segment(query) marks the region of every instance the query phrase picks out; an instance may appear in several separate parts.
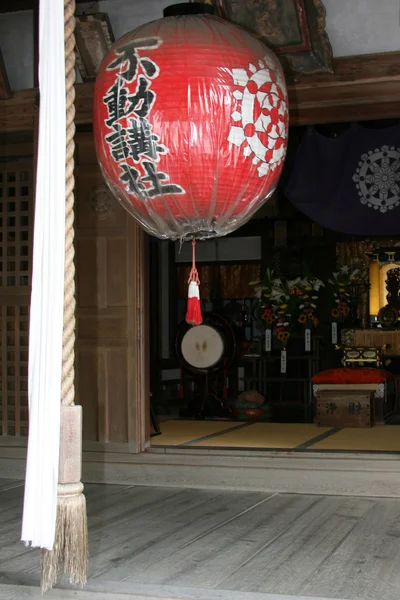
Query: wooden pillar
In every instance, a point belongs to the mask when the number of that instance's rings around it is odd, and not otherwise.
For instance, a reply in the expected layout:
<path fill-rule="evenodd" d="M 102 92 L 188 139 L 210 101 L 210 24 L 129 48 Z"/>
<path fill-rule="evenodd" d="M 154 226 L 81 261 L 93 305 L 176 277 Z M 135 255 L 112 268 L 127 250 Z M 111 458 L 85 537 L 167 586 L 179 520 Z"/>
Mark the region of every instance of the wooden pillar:
<path fill-rule="evenodd" d="M 149 240 L 147 235 L 132 218 L 128 218 L 128 275 L 131 279 L 131 285 L 128 285 L 128 358 L 130 366 L 128 378 L 128 433 L 130 449 L 135 452 L 142 452 L 150 444 L 150 384 L 149 339 L 150 335 L 149 326 Z"/>

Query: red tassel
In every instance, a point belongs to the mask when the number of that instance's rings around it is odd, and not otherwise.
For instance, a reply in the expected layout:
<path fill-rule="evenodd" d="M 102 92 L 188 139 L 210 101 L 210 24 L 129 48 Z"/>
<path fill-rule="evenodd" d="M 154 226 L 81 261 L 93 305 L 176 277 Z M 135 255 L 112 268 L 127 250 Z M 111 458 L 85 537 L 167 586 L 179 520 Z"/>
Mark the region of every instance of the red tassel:
<path fill-rule="evenodd" d="M 227 399 L 228 395 L 227 382 L 227 375 L 226 364 L 226 360 L 225 358 L 224 369 L 224 374 L 223 372 L 224 379 L 223 398 L 223 399 Z"/>
<path fill-rule="evenodd" d="M 189 286 L 186 318 L 186 322 L 192 326 L 199 325 L 203 322 L 201 311 L 199 288 L 200 282 L 195 261 L 195 247 L 196 243 L 193 239 L 192 244 L 192 268 L 190 272 L 188 282 Z"/>

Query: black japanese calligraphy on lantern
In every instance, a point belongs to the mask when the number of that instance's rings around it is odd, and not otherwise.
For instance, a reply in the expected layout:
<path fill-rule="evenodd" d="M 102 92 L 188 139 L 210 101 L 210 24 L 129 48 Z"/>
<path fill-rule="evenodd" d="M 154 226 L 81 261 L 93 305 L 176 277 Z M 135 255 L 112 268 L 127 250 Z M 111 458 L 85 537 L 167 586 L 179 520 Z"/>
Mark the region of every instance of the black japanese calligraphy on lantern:
<path fill-rule="evenodd" d="M 123 170 L 120 176 L 121 181 L 126 184 L 128 192 L 135 193 L 144 200 L 146 197 L 146 189 L 144 184 L 139 181 L 140 177 L 140 173 L 137 169 L 126 163 L 123 163 L 118 166 Z"/>
<path fill-rule="evenodd" d="M 139 76 L 138 83 L 134 94 L 129 94 L 129 90 L 123 86 L 122 82 L 118 80 L 108 89 L 103 101 L 107 106 L 108 118 L 106 121 L 107 127 L 113 127 L 114 123 L 122 118 L 127 116 L 133 113 L 139 117 L 146 117 L 149 113 L 153 105 L 155 98 L 155 94 L 150 88 L 151 83 L 144 76 Z"/>
<path fill-rule="evenodd" d="M 119 177 L 128 192 L 135 194 L 144 202 L 155 197 L 170 194 L 186 194 L 185 190 L 180 186 L 170 181 L 170 176 L 157 166 L 161 156 L 168 153 L 168 149 L 153 131 L 149 117 L 156 99 L 156 94 L 151 88 L 152 80 L 159 75 L 160 70 L 157 64 L 148 57 L 142 57 L 138 51 L 156 49 L 162 42 L 160 38 L 155 37 L 133 41 L 114 51 L 115 58 L 107 65 L 107 71 L 116 71 L 116 78 L 102 100 L 107 107 L 108 118 L 104 121 L 110 131 L 105 137 L 113 159 L 121 169 Z"/>
<path fill-rule="evenodd" d="M 144 161 L 142 163 L 146 171 L 147 175 L 141 178 L 141 181 L 150 184 L 146 186 L 146 195 L 151 198 L 158 196 L 169 194 L 184 194 L 185 190 L 181 186 L 171 183 L 164 183 L 169 180 L 169 176 L 163 172 L 157 172 L 155 163 Z"/>
<path fill-rule="evenodd" d="M 106 136 L 105 135 L 105 139 L 110 146 L 111 154 L 116 162 L 118 162 L 129 157 L 130 151 L 129 146 L 125 138 L 126 134 L 126 129 L 122 128 L 118 123 L 113 126 L 114 131 Z"/>
<path fill-rule="evenodd" d="M 166 154 L 167 151 L 165 146 L 159 143 L 159 136 L 153 133 L 151 123 L 146 119 L 141 118 L 137 119 L 130 119 L 127 131 L 128 137 L 129 153 L 135 162 L 139 162 L 142 156 L 158 162 L 161 154 Z"/>
<path fill-rule="evenodd" d="M 142 162 L 147 174 L 144 176 L 140 176 L 140 171 L 125 162 L 119 165 L 122 170 L 120 180 L 125 183 L 129 192 L 135 193 L 143 200 L 153 198 L 157 196 L 172 194 L 184 194 L 185 190 L 180 186 L 172 183 L 168 183 L 169 177 L 165 172 L 157 172 L 155 163 L 147 161 Z"/>
<path fill-rule="evenodd" d="M 153 105 L 155 98 L 155 93 L 148 87 L 152 84 L 145 77 L 139 76 L 138 80 L 138 84 L 136 89 L 135 94 L 128 96 L 129 105 L 127 109 L 127 114 L 135 113 L 139 117 L 147 117 Z"/>
<path fill-rule="evenodd" d="M 122 86 L 122 81 L 116 80 L 114 84 L 108 90 L 104 97 L 103 101 L 107 106 L 108 118 L 105 122 L 108 127 L 113 127 L 114 123 L 126 115 L 129 90 Z"/>
<path fill-rule="evenodd" d="M 131 82 L 137 78 L 139 63 L 147 77 L 152 78 L 157 77 L 159 72 L 159 68 L 150 58 L 146 57 L 141 58 L 137 51 L 139 50 L 154 49 L 158 48 L 162 42 L 161 38 L 153 37 L 151 38 L 135 40 L 115 50 L 115 58 L 107 67 L 107 71 L 116 70 L 119 66 L 119 71 L 118 76 L 125 81 Z"/>

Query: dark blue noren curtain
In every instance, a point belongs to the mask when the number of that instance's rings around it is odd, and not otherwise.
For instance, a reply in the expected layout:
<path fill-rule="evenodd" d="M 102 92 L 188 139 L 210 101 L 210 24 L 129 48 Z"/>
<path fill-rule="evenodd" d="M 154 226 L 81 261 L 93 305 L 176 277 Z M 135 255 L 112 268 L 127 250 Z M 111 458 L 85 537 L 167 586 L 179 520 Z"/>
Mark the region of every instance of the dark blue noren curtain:
<path fill-rule="evenodd" d="M 306 132 L 299 147 L 286 193 L 292 204 L 311 219 L 328 229 L 354 235 L 387 235 L 400 234 L 400 124 L 390 128 L 374 129 L 352 127 L 338 138 L 328 138 L 311 129 Z"/>

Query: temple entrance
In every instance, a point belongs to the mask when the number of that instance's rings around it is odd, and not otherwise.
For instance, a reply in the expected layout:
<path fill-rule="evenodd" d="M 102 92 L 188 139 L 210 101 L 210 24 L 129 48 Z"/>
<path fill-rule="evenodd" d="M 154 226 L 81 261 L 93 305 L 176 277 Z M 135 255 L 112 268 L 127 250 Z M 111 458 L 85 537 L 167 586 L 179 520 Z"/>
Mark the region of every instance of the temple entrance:
<path fill-rule="evenodd" d="M 283 450 L 315 452 L 398 452 L 400 349 L 400 337 L 398 305 L 400 255 L 397 236 L 349 235 L 320 225 L 289 201 L 288 194 L 298 155 L 309 130 L 292 128 L 285 172 L 274 196 L 265 208 L 235 234 L 223 239 L 198 243 L 198 264 L 204 323 L 199 327 L 191 328 L 185 324 L 187 281 L 190 265 L 190 247 L 153 240 L 150 264 L 150 296 L 153 301 L 150 340 L 152 409 L 159 424 L 152 439 L 152 447 L 166 447 Z M 331 144 L 353 132 L 352 124 L 332 124 L 314 128 L 315 135 Z M 396 131 L 397 121 L 384 121 L 358 124 L 363 132 Z M 274 307 L 268 299 L 280 293 L 281 301 Z"/>
<path fill-rule="evenodd" d="M 105 186 L 93 147 L 93 80 L 100 51 L 104 54 L 110 41 L 138 23 L 161 17 L 162 5 L 139 11 L 126 2 L 122 13 L 110 8 L 110 17 L 96 17 L 103 42 L 98 47 L 84 31 L 90 20 L 78 9 L 79 82 L 76 86 L 76 236 L 77 306 L 76 381 L 77 402 L 83 404 L 85 448 L 136 453 L 153 446 L 165 446 L 284 449 L 399 451 L 390 438 L 398 423 L 397 382 L 400 349 L 397 310 L 398 231 L 378 235 L 335 233 L 332 223 L 322 223 L 323 214 L 311 214 L 304 203 L 288 201 L 287 190 L 298 150 L 306 136 L 338 142 L 358 129 L 390 130 L 398 126 L 398 52 L 362 55 L 377 48 L 358 48 L 349 43 L 365 36 L 359 21 L 353 24 L 358 34 L 343 35 L 334 6 L 328 8 L 329 35 L 344 46 L 335 50 L 331 72 L 288 74 L 290 146 L 280 187 L 263 209 L 234 235 L 198 247 L 204 327 L 189 338 L 184 322 L 191 249 L 148 238 L 124 211 Z M 1 415 L 2 437 L 24 446 L 27 432 L 27 362 L 33 205 L 34 145 L 38 118 L 37 75 L 28 46 L 37 49 L 37 28 L 33 27 L 34 12 L 28 1 L 20 15 L 11 1 L 2 13 L 4 69 L 0 62 L 2 199 L 1 250 L 1 364 L 2 386 Z M 297 322 L 282 356 L 286 331 L 267 334 L 253 282 L 265 280 L 268 268 L 283 282 L 311 275 L 326 283 L 319 291 L 317 320 L 310 329 Z M 393 224 L 397 213 L 395 143 L 390 143 L 387 158 L 383 144 L 372 146 L 372 159 L 360 157 L 351 179 L 365 202 L 361 207 L 373 222 L 387 207 L 388 221 Z M 359 347 L 380 352 L 379 363 L 369 365 L 386 371 L 381 382 L 314 381 L 317 375 L 333 369 L 357 370 L 343 365 L 344 349 L 335 346 Z M 363 275 L 350 292 L 361 301 L 333 335 L 333 290 L 328 281 L 339 266 L 347 266 Z M 347 390 L 350 394 L 344 407 L 328 394 Z M 10 37 L 23 30 L 30 43 L 16 46 Z M 344 223 L 347 208 L 341 204 L 341 210 L 324 212 Z M 335 182 L 320 197 L 324 209 Z M 151 437 L 152 419 L 162 435 Z M 348 418 L 358 420 L 363 427 L 349 427 Z M 376 261 L 370 253 L 390 252 Z M 388 282 L 392 288 L 390 303 L 385 296 Z M 318 401 L 324 414 L 318 425 Z M 345 410 L 346 421 L 335 418 Z M 203 357 L 192 351 L 204 348 Z M 374 36 L 381 43 L 386 36 Z"/>

